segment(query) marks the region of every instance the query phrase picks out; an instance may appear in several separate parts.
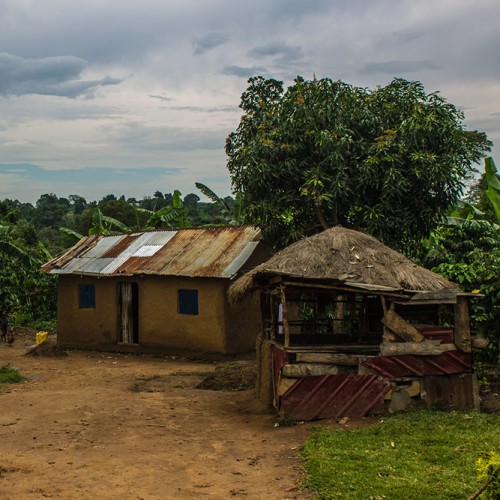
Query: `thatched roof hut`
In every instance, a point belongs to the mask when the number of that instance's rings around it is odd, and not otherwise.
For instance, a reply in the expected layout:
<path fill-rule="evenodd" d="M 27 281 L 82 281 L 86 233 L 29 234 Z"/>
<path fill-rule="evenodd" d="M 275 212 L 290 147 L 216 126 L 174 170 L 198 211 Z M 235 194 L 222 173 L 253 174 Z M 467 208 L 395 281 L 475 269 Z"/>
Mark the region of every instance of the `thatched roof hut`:
<path fill-rule="evenodd" d="M 257 278 L 272 275 L 284 275 L 306 279 L 318 279 L 360 284 L 374 285 L 409 291 L 435 291 L 457 286 L 438 275 L 417 265 L 401 254 L 388 247 L 373 237 L 363 233 L 341 227 L 335 227 L 297 242 L 281 251 L 237 280 L 229 289 L 229 296 L 232 302 L 239 301 L 246 293 L 257 287 Z"/>

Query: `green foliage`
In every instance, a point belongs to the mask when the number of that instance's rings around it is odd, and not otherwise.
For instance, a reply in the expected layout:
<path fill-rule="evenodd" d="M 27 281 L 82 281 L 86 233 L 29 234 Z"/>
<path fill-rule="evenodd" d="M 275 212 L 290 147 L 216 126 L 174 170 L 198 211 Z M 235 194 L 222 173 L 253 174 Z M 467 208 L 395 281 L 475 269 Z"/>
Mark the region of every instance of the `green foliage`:
<path fill-rule="evenodd" d="M 477 458 L 500 444 L 498 430 L 500 423 L 500 415 L 456 412 L 452 413 L 423 411 L 391 416 L 368 428 L 352 430 L 344 429 L 316 433 L 306 441 L 303 451 L 306 475 L 306 486 L 321 499 L 341 498 L 356 499 L 381 498 L 405 498 L 409 500 L 425 498 L 466 498 L 478 488 L 475 464 Z"/>
<path fill-rule="evenodd" d="M 378 87 L 372 91 L 327 79 L 307 81 L 300 77 L 284 92 L 282 82 L 261 77 L 250 78 L 248 90 L 243 93 L 240 106 L 244 112 L 237 130 L 228 136 L 226 146 L 227 164 L 235 191 L 242 193 L 246 221 L 260 225 L 277 246 L 283 246 L 293 240 L 336 224 L 369 232 L 393 247 L 403 250 L 415 247 L 441 220 L 462 193 L 465 181 L 473 170 L 472 164 L 482 158 L 491 145 L 484 133 L 464 130 L 462 113 L 437 93 L 427 94 L 420 83 L 396 79 L 385 87 Z"/>
<path fill-rule="evenodd" d="M 182 200 L 180 191 L 175 190 L 172 199 L 171 204 L 167 205 L 155 212 L 140 208 L 137 210 L 149 216 L 146 222 L 146 228 L 150 229 L 165 228 L 186 228 L 191 227 L 187 210 Z"/>
<path fill-rule="evenodd" d="M 500 275 L 498 271 L 500 267 L 500 230 L 498 226 L 485 220 L 467 219 L 458 224 L 442 226 L 432 233 L 430 238 L 423 242 L 427 253 L 423 260 L 423 264 L 451 281 L 460 285 L 461 289 L 467 292 L 478 291 L 485 296 L 471 301 L 471 323 L 473 334 L 490 339 L 490 344 L 486 351 L 481 351 L 487 360 L 492 361 L 498 357 L 500 346 Z"/>
<path fill-rule="evenodd" d="M 24 309 L 18 309 L 12 313 L 12 314 L 9 318 L 10 325 L 14 327 L 19 326 L 28 327 L 40 331 L 46 331 L 55 334 L 57 330 L 57 323 L 55 315 L 55 311 L 49 311 L 46 315 L 32 314 L 31 312 Z M 52 280 L 55 284 L 55 280 Z M 54 308 L 55 304 L 53 304 Z"/>
<path fill-rule="evenodd" d="M 475 217 L 484 219 L 496 224 L 500 225 L 500 220 L 499 216 L 500 210 L 500 179 L 496 167 L 492 158 L 489 157 L 485 159 L 485 171 L 479 178 L 470 188 L 465 200 L 472 207 L 481 214 L 474 214 Z"/>
<path fill-rule="evenodd" d="M 92 211 L 92 226 L 88 231 L 89 236 L 94 235 L 110 235 L 113 228 L 120 232 L 129 232 L 130 230 L 125 224 L 114 218 L 109 216 L 104 215 L 100 209 L 97 208 Z"/>
<path fill-rule="evenodd" d="M 88 206 L 78 220 L 78 224 L 74 228 L 70 227 L 66 229 L 74 230 L 76 235 L 85 234 L 91 235 L 98 234 L 110 234 L 113 232 L 129 232 L 133 229 L 138 230 L 142 228 L 146 218 L 140 214 L 134 206 L 121 199 L 104 201 L 96 206 Z"/>
<path fill-rule="evenodd" d="M 488 500 L 498 500 L 500 497 L 500 453 L 496 452 L 490 452 L 484 457 L 479 458 L 477 462 L 477 467 L 479 474 L 478 480 L 482 482 L 485 487 L 480 497 L 481 499 Z"/>
<path fill-rule="evenodd" d="M 235 200 L 221 198 L 205 184 L 196 182 L 195 184 L 197 188 L 219 208 L 221 213 L 221 222 L 215 225 L 234 225 L 243 224 L 244 222 L 242 211 L 242 198 L 241 193 L 237 193 Z"/>
<path fill-rule="evenodd" d="M 25 379 L 21 376 L 16 368 L 13 368 L 8 365 L 3 365 L 5 366 L 0 366 L 0 386 L 7 384 L 20 383 Z"/>
<path fill-rule="evenodd" d="M 8 211 L 0 220 L 0 310 L 10 315 L 19 310 L 23 310 L 24 314 L 32 318 L 44 317 L 48 319 L 55 317 L 55 304 L 56 298 L 55 279 L 40 272 L 40 266 L 51 257 L 45 247 L 38 239 L 35 231 L 27 222 L 21 219 L 13 219 Z M 15 223 L 9 223 L 12 219 Z"/>
<path fill-rule="evenodd" d="M 46 227 L 58 228 L 62 224 L 64 216 L 70 207 L 70 201 L 64 198 L 58 198 L 55 194 L 51 193 L 52 194 L 43 194 L 36 203 L 33 222 L 37 228 Z"/>
<path fill-rule="evenodd" d="M 485 158 L 485 174 L 487 186 L 486 194 L 490 201 L 497 217 L 498 224 L 500 224 L 500 180 L 498 179 L 497 170 L 493 160 L 491 157 Z"/>
<path fill-rule="evenodd" d="M 74 194 L 65 199 L 52 194 L 41 195 L 34 208 L 31 204 L 6 199 L 0 202 L 0 311 L 7 313 L 12 324 L 31 326 L 43 330 L 55 331 L 57 277 L 40 272 L 40 267 L 54 255 L 62 252 L 74 244 L 83 235 L 121 233 L 148 228 L 177 228 L 190 227 L 193 222 L 208 224 L 225 222 L 217 203 L 200 203 L 197 194 L 189 194 L 182 200 L 180 191 L 164 194 L 158 191 L 151 197 L 146 197 L 141 200 L 130 199 L 126 201 L 124 196 L 108 195 L 98 202 L 88 202 L 81 196 Z M 235 199 L 228 197 L 223 200 L 230 209 L 236 213 Z M 60 230 L 55 228 L 62 223 Z"/>

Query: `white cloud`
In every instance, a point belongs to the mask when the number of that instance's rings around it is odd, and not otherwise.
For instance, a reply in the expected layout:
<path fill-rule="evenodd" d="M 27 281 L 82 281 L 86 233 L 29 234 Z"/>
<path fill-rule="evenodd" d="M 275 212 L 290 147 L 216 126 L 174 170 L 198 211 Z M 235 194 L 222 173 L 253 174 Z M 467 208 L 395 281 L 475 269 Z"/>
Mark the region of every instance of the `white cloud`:
<path fill-rule="evenodd" d="M 466 110 L 467 125 L 487 131 L 492 140 L 500 140 L 500 126 L 496 116 L 500 111 L 500 32 L 496 26 L 500 15 L 498 0 L 478 0 L 473 3 L 463 0 L 381 0 L 373 3 L 365 0 L 314 1 L 282 0 L 245 2 L 180 0 L 100 1 L 73 2 L 66 0 L 4 0 L 0 5 L 0 107 L 0 161 L 4 164 L 32 164 L 41 168 L 29 189 L 49 190 L 63 195 L 77 192 L 80 185 L 88 193 L 104 189 L 97 176 L 90 176 L 87 183 L 77 182 L 71 189 L 70 172 L 98 166 L 100 172 L 118 168 L 131 173 L 116 179 L 116 190 L 135 197 L 153 193 L 154 180 L 187 190 L 197 180 L 229 193 L 230 180 L 225 167 L 224 138 L 239 125 L 238 105 L 248 77 L 260 74 L 290 82 L 295 76 L 340 79 L 355 85 L 374 87 L 386 84 L 395 76 L 422 81 L 429 93 L 438 90 L 451 102 Z M 28 196 L 23 185 L 0 167 L 4 191 L 7 185 L 12 198 Z M 169 169 L 165 175 L 145 175 L 142 185 L 131 172 L 140 172 L 146 164 L 150 168 Z M 43 184 L 43 174 L 57 170 L 67 172 L 64 176 Z M 156 189 L 169 191 L 160 184 Z"/>

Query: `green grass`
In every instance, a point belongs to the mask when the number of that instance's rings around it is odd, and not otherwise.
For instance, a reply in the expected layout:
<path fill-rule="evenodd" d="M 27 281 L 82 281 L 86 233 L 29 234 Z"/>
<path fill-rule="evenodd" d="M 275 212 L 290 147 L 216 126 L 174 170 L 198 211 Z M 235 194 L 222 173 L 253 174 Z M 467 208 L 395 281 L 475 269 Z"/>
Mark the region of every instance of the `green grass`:
<path fill-rule="evenodd" d="M 9 384 L 22 382 L 24 379 L 19 373 L 17 369 L 13 368 L 12 369 L 9 365 L 5 365 L 0 367 L 0 388 L 5 384 Z"/>
<path fill-rule="evenodd" d="M 458 412 L 420 411 L 412 413 L 391 416 L 370 427 L 356 430 L 322 430 L 309 437 L 304 446 L 303 455 L 305 466 L 305 486 L 320 499 L 463 499 L 475 492 L 480 485 L 476 468 L 478 458 L 486 456 L 488 452 L 500 451 L 500 415 Z"/>

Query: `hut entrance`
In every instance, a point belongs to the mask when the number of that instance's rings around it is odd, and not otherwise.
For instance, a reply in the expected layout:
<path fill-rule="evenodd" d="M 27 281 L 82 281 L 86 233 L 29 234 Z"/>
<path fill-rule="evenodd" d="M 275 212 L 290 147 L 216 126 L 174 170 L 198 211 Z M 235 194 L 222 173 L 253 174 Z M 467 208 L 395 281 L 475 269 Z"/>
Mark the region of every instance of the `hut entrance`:
<path fill-rule="evenodd" d="M 125 282 L 119 284 L 118 302 L 119 318 L 119 342 L 127 344 L 139 344 L 139 300 L 138 283 Z"/>

